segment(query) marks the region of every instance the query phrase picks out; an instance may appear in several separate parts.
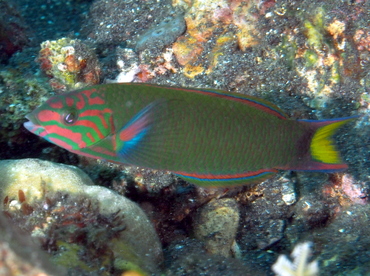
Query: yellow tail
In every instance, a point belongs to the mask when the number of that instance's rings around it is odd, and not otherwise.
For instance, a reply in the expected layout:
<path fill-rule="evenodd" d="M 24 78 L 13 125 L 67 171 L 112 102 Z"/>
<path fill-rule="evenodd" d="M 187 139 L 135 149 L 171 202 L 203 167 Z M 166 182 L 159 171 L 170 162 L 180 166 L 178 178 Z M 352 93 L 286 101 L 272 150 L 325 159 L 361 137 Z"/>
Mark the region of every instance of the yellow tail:
<path fill-rule="evenodd" d="M 342 120 L 333 122 L 327 125 L 322 126 L 318 128 L 313 137 L 310 146 L 311 156 L 316 160 L 323 163 L 330 164 L 337 164 L 342 163 L 341 159 L 340 154 L 336 148 L 332 137 L 337 130 L 342 126 L 350 121 L 356 118 L 349 118 Z"/>

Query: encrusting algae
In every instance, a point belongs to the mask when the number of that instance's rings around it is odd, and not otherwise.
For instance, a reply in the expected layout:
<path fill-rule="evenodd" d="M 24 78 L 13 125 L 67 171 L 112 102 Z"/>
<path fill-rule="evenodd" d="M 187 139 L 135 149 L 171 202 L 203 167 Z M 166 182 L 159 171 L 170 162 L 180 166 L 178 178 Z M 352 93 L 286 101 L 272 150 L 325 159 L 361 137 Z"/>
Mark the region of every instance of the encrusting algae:
<path fill-rule="evenodd" d="M 20 160 L 0 160 L 0 173 L 3 177 L 0 181 L 0 196 L 3 200 L 3 212 L 24 230 L 40 240 L 42 247 L 51 254 L 54 262 L 63 266 L 84 271 L 95 271 L 103 267 L 105 272 L 101 275 L 109 275 L 114 270 L 136 270 L 144 273 L 152 273 L 156 271 L 162 260 L 162 250 L 157 236 L 150 222 L 138 205 L 126 198 L 117 194 L 106 188 L 94 185 L 87 175 L 78 168 L 35 159 L 24 159 Z"/>

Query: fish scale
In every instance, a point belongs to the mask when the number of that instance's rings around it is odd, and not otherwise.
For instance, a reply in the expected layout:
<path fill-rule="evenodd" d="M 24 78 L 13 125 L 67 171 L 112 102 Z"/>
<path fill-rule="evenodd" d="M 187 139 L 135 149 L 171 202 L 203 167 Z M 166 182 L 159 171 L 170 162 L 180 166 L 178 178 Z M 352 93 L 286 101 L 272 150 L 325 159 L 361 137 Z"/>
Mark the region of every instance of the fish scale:
<path fill-rule="evenodd" d="M 32 132 L 58 145 L 78 154 L 110 161 L 155 169 L 172 171 L 186 180 L 198 185 L 211 186 L 220 186 L 241 185 L 266 179 L 281 169 L 290 170 L 336 171 L 347 168 L 342 162 L 332 139 L 333 133 L 341 126 L 354 118 L 343 118 L 319 121 L 291 120 L 277 107 L 265 100 L 218 90 L 176 88 L 145 84 L 104 84 L 74 91 L 66 94 L 55 96 L 27 116 L 30 121 L 25 123 L 25 127 Z M 44 116 L 45 112 L 51 115 L 50 120 Z"/>

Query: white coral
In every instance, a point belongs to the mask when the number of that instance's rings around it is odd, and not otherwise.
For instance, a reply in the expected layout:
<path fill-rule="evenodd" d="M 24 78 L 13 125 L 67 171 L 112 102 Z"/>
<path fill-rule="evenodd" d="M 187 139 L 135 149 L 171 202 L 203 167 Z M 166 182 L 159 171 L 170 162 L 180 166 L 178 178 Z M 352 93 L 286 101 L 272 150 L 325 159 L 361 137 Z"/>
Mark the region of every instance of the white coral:
<path fill-rule="evenodd" d="M 275 263 L 272 267 L 272 270 L 279 276 L 313 276 L 318 275 L 319 268 L 316 260 L 309 263 L 308 264 L 308 260 L 311 254 L 311 250 L 310 247 L 313 243 L 306 242 L 296 245 L 291 255 L 293 262 L 284 255 L 280 255 Z"/>

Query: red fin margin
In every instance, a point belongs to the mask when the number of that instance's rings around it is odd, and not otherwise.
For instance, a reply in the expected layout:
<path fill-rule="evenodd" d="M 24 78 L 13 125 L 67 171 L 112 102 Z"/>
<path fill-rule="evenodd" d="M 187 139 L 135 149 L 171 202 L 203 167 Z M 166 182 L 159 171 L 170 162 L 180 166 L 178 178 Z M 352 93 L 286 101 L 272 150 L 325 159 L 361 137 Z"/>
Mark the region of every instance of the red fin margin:
<path fill-rule="evenodd" d="M 284 170 L 303 171 L 321 172 L 330 173 L 342 171 L 347 169 L 348 165 L 344 163 L 336 164 L 330 164 L 312 161 L 311 162 L 305 163 L 301 166 L 289 166 L 289 168 L 278 168 Z"/>
<path fill-rule="evenodd" d="M 226 99 L 241 102 L 248 105 L 259 109 L 276 116 L 281 119 L 287 119 L 288 117 L 280 108 L 268 101 L 263 99 L 251 96 L 235 93 L 223 91 L 224 90 L 211 89 L 205 88 L 207 89 L 198 88 L 200 89 L 192 88 L 168 87 L 160 86 L 149 84 L 139 84 L 144 85 L 153 86 L 161 88 L 166 88 L 174 90 L 188 91 L 189 92 L 207 95 Z M 134 83 L 130 85 L 135 85 Z"/>
<path fill-rule="evenodd" d="M 278 170 L 272 169 L 262 169 L 257 171 L 226 175 L 208 174 L 189 173 L 181 172 L 174 172 L 176 175 L 185 180 L 196 185 L 202 186 L 211 187 L 239 186 L 247 184 L 260 182 L 264 180 L 273 176 Z"/>

